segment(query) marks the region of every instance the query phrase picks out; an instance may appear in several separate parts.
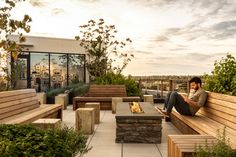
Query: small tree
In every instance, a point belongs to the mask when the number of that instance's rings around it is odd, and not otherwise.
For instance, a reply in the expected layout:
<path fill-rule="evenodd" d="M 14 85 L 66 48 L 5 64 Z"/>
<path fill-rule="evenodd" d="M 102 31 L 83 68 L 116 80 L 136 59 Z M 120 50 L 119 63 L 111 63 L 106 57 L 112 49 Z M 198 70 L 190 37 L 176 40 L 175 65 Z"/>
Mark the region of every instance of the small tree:
<path fill-rule="evenodd" d="M 31 17 L 28 16 L 30 15 L 24 15 L 23 19 L 21 20 L 12 19 L 11 14 L 12 9 L 16 6 L 17 3 L 24 1 L 25 0 L 5 0 L 5 5 L 0 7 L 0 50 L 4 52 L 5 54 L 0 55 L 0 62 L 3 57 L 7 58 L 11 56 L 16 60 L 21 51 L 21 47 L 16 42 L 21 43 L 25 41 L 25 37 L 23 36 L 23 32 L 30 32 L 30 26 L 27 24 L 32 21 Z M 10 75 L 9 70 L 6 66 L 2 69 L 5 73 L 5 78 L 8 83 L 12 81 L 11 79 L 15 79 L 10 77 L 15 76 L 15 74 L 11 74 Z M 18 41 L 13 41 L 9 39 L 9 36 L 14 33 L 15 33 L 19 34 Z M 8 84 L 7 85 L 7 89 L 8 89 L 10 85 Z"/>
<path fill-rule="evenodd" d="M 17 44 L 16 41 L 12 41 L 8 39 L 9 35 L 13 34 L 11 33 L 16 33 L 19 35 L 18 40 L 19 43 L 21 43 L 25 41 L 25 39 L 22 32 L 30 32 L 30 26 L 27 24 L 32 21 L 31 17 L 28 16 L 30 15 L 24 15 L 23 19 L 21 20 L 16 20 L 11 18 L 11 12 L 12 10 L 18 2 L 25 1 L 23 0 L 5 0 L 5 6 L 1 7 L 0 10 L 0 37 L 1 35 L 0 44 L 0 48 L 3 48 L 3 50 L 9 53 L 12 53 L 13 58 L 16 59 L 21 49 L 20 48 Z"/>
<path fill-rule="evenodd" d="M 81 46 L 85 49 L 88 54 L 89 59 L 85 61 L 88 70 L 91 76 L 96 77 L 98 77 L 104 75 L 108 72 L 114 71 L 117 73 L 121 73 L 123 69 L 127 66 L 128 62 L 130 62 L 133 55 L 128 55 L 127 53 L 123 53 L 119 52 L 119 49 L 121 49 L 125 47 L 127 43 L 132 43 L 131 39 L 128 38 L 124 41 L 119 41 L 115 39 L 115 35 L 117 32 L 114 25 L 106 25 L 103 19 L 99 19 L 99 21 L 97 22 L 93 20 L 88 21 L 88 24 L 80 26 L 81 30 L 79 35 L 75 37 L 75 39 L 80 41 L 80 46 Z M 121 67 L 119 64 L 115 66 L 115 65 L 111 64 L 115 62 L 118 63 L 119 58 L 123 61 Z"/>
<path fill-rule="evenodd" d="M 204 77 L 205 81 L 204 88 L 207 90 L 214 92 L 232 95 L 236 95 L 236 59 L 231 54 L 227 54 L 226 57 L 227 58 L 223 58 L 219 61 L 215 61 L 214 66 L 215 67 L 213 71 L 212 70 L 212 75 L 209 75 L 205 74 Z"/>

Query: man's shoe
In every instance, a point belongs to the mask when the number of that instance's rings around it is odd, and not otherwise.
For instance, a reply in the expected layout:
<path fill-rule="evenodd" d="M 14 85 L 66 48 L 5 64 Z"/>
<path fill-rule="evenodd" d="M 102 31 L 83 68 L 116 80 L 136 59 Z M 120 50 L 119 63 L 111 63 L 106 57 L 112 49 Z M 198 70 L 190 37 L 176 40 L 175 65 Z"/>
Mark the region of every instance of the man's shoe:
<path fill-rule="evenodd" d="M 166 117 L 170 118 L 170 114 L 168 113 L 164 110 L 156 106 L 155 105 L 155 109 L 165 116 Z"/>

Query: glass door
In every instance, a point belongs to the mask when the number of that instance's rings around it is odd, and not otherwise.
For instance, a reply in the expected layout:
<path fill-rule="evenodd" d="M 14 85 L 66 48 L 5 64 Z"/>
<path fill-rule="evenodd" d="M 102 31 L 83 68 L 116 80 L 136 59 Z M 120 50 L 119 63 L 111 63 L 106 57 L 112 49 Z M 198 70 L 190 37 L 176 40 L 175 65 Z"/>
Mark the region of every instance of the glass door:
<path fill-rule="evenodd" d="M 12 63 L 12 75 L 15 75 L 16 79 L 15 85 L 14 85 L 16 89 L 22 89 L 29 88 L 31 87 L 30 82 L 30 70 L 29 72 L 30 66 L 29 66 L 30 64 L 29 55 L 26 53 L 24 54 L 19 55 L 17 60 L 16 61 Z"/>

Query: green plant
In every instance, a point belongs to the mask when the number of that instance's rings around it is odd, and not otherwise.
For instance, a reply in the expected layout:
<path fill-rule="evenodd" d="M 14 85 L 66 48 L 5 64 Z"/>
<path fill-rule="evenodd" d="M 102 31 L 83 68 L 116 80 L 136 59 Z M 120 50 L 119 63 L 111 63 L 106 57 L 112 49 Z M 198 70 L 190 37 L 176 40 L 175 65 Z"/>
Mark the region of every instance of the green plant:
<path fill-rule="evenodd" d="M 62 93 L 66 93 L 65 92 L 69 94 L 69 103 L 72 104 L 73 102 L 73 97 L 77 96 L 81 96 L 85 94 L 85 92 L 86 94 L 89 88 L 89 84 L 82 83 L 78 83 L 76 84 L 72 84 L 68 86 L 63 87 L 54 89 L 51 89 L 46 92 L 47 96 L 47 98 L 48 102 L 46 103 L 55 103 L 54 100 L 55 96 Z"/>
<path fill-rule="evenodd" d="M 68 86 L 63 87 L 54 89 L 51 89 L 47 91 L 47 97 L 54 97 L 59 94 L 64 93 L 66 91 L 67 91 L 72 94 L 77 96 L 82 95 L 83 95 L 88 91 L 89 87 L 89 85 L 87 84 L 82 83 L 78 83 L 76 84 L 72 84 Z"/>
<path fill-rule="evenodd" d="M 214 70 L 212 71 L 212 75 L 209 75 L 205 74 L 204 77 L 205 83 L 203 86 L 203 88 L 209 91 L 226 94 L 231 95 L 236 95 L 236 59 L 231 54 L 227 54 L 226 57 L 227 58 L 223 58 L 219 61 L 216 61 L 214 64 Z"/>
<path fill-rule="evenodd" d="M 207 141 L 204 147 L 198 146 L 196 148 L 196 155 L 195 153 L 194 157 L 235 157 L 236 155 L 236 150 L 234 150 L 230 147 L 229 143 L 229 139 L 226 138 L 225 127 L 221 135 L 219 130 L 218 129 L 217 141 L 212 147 L 207 144 Z"/>
<path fill-rule="evenodd" d="M 120 85 L 124 84 L 126 87 L 127 95 L 130 96 L 140 96 L 141 94 L 141 90 L 139 88 L 137 83 L 130 77 L 126 78 L 121 74 L 117 74 L 110 72 L 111 73 L 107 73 L 107 74 L 100 77 L 97 77 L 94 82 L 96 84 L 107 84 Z"/>
<path fill-rule="evenodd" d="M 11 33 L 16 33 L 19 35 L 18 38 L 18 42 L 21 43 L 25 41 L 25 36 L 24 38 L 22 32 L 26 32 L 28 33 L 30 32 L 30 28 L 29 24 L 32 20 L 30 16 L 25 14 L 22 20 L 17 20 L 12 18 L 11 13 L 17 3 L 24 1 L 25 0 L 5 0 L 5 2 L 3 2 L 3 6 L 0 7 L 0 37 L 1 35 L 0 42 L 0 48 L 3 48 L 6 52 L 11 53 L 14 59 L 17 59 L 17 57 L 21 51 L 21 47 L 18 45 L 16 41 L 9 40 L 9 35 L 13 34 Z"/>
<path fill-rule="evenodd" d="M 80 26 L 81 30 L 79 35 L 75 37 L 75 39 L 80 41 L 80 46 L 81 46 L 86 50 L 87 54 L 88 52 L 89 60 L 85 60 L 86 66 L 91 76 L 96 78 L 97 77 L 105 75 L 108 72 L 112 71 L 116 71 L 117 73 L 121 73 L 122 71 L 127 65 L 133 55 L 128 55 L 128 53 L 119 52 L 119 49 L 123 49 L 127 44 L 133 42 L 128 38 L 124 41 L 119 41 L 115 39 L 115 35 L 117 32 L 114 25 L 106 25 L 104 20 L 100 18 L 98 22 L 97 22 L 93 20 L 88 21 L 88 24 Z M 116 65 L 112 64 L 116 62 Z"/>
<path fill-rule="evenodd" d="M 86 146 L 87 136 L 85 136 L 80 132 L 75 131 L 71 128 L 65 127 L 57 129 L 42 130 L 42 129 L 29 125 L 0 125 L 0 156 L 3 157 L 39 157 L 37 156 L 47 157 L 51 156 L 58 157 L 73 157 L 77 154 L 85 153 L 89 150 Z"/>

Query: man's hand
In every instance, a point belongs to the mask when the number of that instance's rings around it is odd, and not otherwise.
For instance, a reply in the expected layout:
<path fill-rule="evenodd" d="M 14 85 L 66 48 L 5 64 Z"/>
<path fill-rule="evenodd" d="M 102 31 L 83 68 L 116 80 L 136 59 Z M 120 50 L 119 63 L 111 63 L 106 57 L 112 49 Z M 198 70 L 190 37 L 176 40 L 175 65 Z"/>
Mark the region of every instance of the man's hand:
<path fill-rule="evenodd" d="M 184 102 L 187 98 L 187 95 L 183 94 L 180 94 L 184 100 Z"/>
<path fill-rule="evenodd" d="M 183 96 L 184 101 L 188 103 L 189 103 L 189 99 L 185 96 L 184 98 Z"/>
<path fill-rule="evenodd" d="M 187 98 L 189 97 L 185 97 L 184 100 L 186 102 L 191 106 L 197 110 L 200 108 L 197 104 L 198 103 L 190 99 Z"/>

